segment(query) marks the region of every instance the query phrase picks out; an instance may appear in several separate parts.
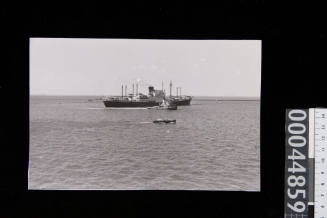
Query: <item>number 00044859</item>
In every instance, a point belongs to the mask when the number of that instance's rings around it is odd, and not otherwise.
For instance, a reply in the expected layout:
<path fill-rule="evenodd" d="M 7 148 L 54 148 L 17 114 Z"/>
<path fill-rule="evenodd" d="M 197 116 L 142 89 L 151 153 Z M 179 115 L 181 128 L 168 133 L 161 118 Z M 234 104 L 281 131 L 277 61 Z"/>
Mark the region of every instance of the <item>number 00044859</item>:
<path fill-rule="evenodd" d="M 301 110 L 296 109 L 292 110 L 288 110 L 287 114 L 286 139 L 286 169 L 287 193 L 286 200 L 287 206 L 291 211 L 289 212 L 301 213 L 306 210 L 306 204 L 307 192 L 306 188 L 307 178 L 306 174 L 307 172 L 307 118 L 308 114 L 306 110 Z"/>

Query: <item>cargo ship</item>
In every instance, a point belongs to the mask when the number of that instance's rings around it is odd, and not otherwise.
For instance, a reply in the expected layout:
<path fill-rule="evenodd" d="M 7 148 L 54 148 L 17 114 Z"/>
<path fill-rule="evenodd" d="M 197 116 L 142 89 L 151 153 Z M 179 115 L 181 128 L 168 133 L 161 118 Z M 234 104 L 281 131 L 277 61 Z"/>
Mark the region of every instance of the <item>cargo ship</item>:
<path fill-rule="evenodd" d="M 148 95 L 143 94 L 138 92 L 138 84 L 136 84 L 136 92 L 134 92 L 134 83 L 133 86 L 133 92 L 127 95 L 127 87 L 125 84 L 125 94 L 124 91 L 124 87 L 122 84 L 122 96 L 115 96 L 107 97 L 103 102 L 105 107 L 126 108 L 142 108 L 155 107 L 159 107 L 163 104 L 167 105 L 171 105 L 170 109 L 176 107 L 172 107 L 176 105 L 179 106 L 190 105 L 192 98 L 191 96 L 181 96 L 181 87 L 177 87 L 177 96 L 171 96 L 172 86 L 172 82 L 170 82 L 170 93 L 167 97 L 162 85 L 162 90 L 155 90 L 153 86 L 148 86 Z"/>

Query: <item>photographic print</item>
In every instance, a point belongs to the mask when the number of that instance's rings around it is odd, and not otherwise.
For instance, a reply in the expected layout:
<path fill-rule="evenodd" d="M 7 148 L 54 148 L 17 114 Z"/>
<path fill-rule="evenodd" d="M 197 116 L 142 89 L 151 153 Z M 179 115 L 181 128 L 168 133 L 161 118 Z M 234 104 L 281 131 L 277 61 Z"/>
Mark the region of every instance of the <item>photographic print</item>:
<path fill-rule="evenodd" d="M 172 40 L 150 39 L 93 39 L 71 38 L 30 38 L 30 87 L 29 124 L 30 131 L 28 185 L 28 189 L 47 190 L 193 190 L 260 191 L 260 98 L 261 76 L 261 40 Z"/>

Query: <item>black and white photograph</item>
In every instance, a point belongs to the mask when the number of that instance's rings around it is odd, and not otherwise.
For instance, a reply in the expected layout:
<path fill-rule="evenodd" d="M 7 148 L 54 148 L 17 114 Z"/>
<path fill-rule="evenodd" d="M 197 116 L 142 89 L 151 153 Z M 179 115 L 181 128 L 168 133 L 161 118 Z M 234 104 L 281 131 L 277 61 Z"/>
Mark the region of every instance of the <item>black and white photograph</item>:
<path fill-rule="evenodd" d="M 261 40 L 197 40 L 151 39 L 55 38 L 29 38 L 30 65 L 29 74 L 29 144 L 28 189 L 33 190 L 203 190 L 226 191 L 260 191 L 260 109 L 261 77 Z"/>

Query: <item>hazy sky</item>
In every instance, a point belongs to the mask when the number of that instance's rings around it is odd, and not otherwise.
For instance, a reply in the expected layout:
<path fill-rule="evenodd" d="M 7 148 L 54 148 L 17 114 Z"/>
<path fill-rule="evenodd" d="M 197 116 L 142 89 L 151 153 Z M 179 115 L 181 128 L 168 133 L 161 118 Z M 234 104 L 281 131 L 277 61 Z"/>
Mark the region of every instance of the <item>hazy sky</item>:
<path fill-rule="evenodd" d="M 176 94 L 176 86 L 182 87 L 182 94 L 197 96 L 244 96 L 259 97 L 261 84 L 261 40 L 174 40 L 98 39 L 30 38 L 30 95 L 120 95 L 122 84 L 127 85 L 131 93 L 133 82 L 140 81 L 140 92 L 147 93 L 147 85 L 154 85 L 156 89 L 161 89 L 161 84 L 164 80 L 164 88 L 169 94 L 169 81 L 173 80 L 173 94 Z"/>

